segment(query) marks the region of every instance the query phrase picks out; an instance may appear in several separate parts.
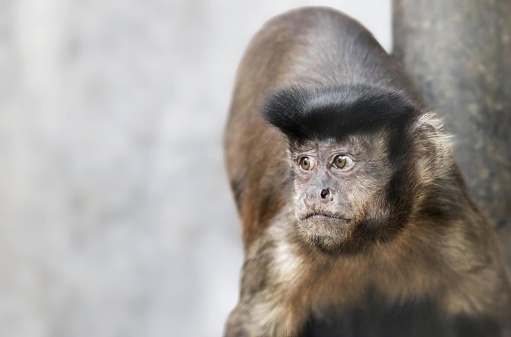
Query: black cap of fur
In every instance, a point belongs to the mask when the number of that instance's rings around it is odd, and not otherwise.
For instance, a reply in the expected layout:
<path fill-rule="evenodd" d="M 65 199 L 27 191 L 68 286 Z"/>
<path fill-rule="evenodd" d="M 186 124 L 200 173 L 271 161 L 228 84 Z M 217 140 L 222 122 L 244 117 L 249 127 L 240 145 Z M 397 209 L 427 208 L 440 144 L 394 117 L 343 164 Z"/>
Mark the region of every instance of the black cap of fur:
<path fill-rule="evenodd" d="M 389 126 L 400 128 L 409 125 L 410 121 L 417 117 L 420 113 L 408 99 L 401 93 L 381 88 L 364 85 L 345 85 L 330 88 L 313 90 L 300 88 L 283 89 L 272 94 L 266 99 L 263 108 L 263 116 L 267 121 L 281 130 L 290 140 L 300 142 L 308 140 L 342 139 L 348 134 L 360 131 L 369 132 Z"/>

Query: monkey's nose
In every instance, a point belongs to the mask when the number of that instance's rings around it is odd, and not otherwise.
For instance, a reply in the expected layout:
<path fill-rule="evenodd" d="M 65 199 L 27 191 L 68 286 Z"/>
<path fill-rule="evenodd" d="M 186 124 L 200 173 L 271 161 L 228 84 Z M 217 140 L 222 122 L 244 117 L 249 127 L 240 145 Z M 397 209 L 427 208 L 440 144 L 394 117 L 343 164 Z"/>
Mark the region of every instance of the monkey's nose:
<path fill-rule="evenodd" d="M 320 194 L 322 199 L 325 199 L 329 197 L 330 195 L 330 190 L 328 189 L 323 189 Z"/>

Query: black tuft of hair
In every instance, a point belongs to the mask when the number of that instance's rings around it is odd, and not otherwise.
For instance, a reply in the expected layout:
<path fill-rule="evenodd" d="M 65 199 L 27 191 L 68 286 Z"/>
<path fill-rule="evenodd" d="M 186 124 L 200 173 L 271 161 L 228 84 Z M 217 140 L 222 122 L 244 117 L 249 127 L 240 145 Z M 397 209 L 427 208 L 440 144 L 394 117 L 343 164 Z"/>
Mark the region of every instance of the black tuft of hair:
<path fill-rule="evenodd" d="M 361 132 L 369 132 L 388 127 L 394 127 L 401 128 L 406 126 L 421 113 L 401 92 L 360 84 L 352 84 L 318 89 L 309 89 L 293 87 L 279 90 L 269 95 L 264 102 L 262 112 L 264 119 L 274 126 L 280 129 L 291 141 L 302 142 L 309 140 L 341 139 L 352 133 Z"/>

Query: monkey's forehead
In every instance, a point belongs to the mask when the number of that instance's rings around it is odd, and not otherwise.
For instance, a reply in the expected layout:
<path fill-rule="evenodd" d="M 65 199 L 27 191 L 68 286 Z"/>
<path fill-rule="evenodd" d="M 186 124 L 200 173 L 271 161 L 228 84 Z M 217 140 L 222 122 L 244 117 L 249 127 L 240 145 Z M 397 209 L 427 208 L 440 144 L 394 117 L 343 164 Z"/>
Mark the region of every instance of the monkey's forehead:
<path fill-rule="evenodd" d="M 353 149 L 365 149 L 379 146 L 380 144 L 385 145 L 391 135 L 386 130 L 382 130 L 370 134 L 366 133 L 355 133 L 347 135 L 341 139 L 337 138 L 319 139 L 310 139 L 299 142 L 293 141 L 289 142 L 289 149 L 292 151 L 301 151 L 299 152 L 308 151 L 316 151 L 321 148 L 327 150 L 337 151 L 344 148 L 352 150 Z"/>
<path fill-rule="evenodd" d="M 269 95 L 264 102 L 262 112 L 263 116 L 269 123 L 278 128 L 292 141 L 300 143 L 310 140 L 341 140 L 354 133 L 371 132 L 388 128 L 403 130 L 421 115 L 421 111 L 401 92 L 368 85 L 356 84 L 322 88 L 299 88 L 293 87 L 280 89 Z"/>

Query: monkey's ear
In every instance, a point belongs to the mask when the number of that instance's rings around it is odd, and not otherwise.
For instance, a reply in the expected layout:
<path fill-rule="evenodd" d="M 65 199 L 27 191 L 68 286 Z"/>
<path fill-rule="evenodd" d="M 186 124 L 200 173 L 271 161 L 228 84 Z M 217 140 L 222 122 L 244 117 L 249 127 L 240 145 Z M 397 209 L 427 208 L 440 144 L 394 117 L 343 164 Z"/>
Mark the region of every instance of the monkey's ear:
<path fill-rule="evenodd" d="M 427 163 L 427 167 L 440 167 L 451 160 L 445 160 L 452 157 L 452 136 L 443 132 L 443 121 L 431 111 L 420 116 L 413 125 L 411 131 L 411 137 L 416 140 L 418 146 L 417 153 L 422 160 Z"/>
<path fill-rule="evenodd" d="M 423 136 L 425 136 L 429 139 L 436 138 L 442 138 L 445 142 L 453 137 L 444 133 L 443 128 L 443 120 L 436 115 L 435 113 L 431 112 L 427 112 L 422 115 L 417 119 L 412 128 L 412 133 L 419 133 Z"/>
<path fill-rule="evenodd" d="M 416 123 L 413 127 L 414 130 L 419 130 L 423 132 L 431 133 L 432 134 L 436 133 L 437 129 L 441 130 L 443 126 L 441 120 L 436 117 L 434 113 L 430 112 L 428 112 L 417 119 Z"/>

